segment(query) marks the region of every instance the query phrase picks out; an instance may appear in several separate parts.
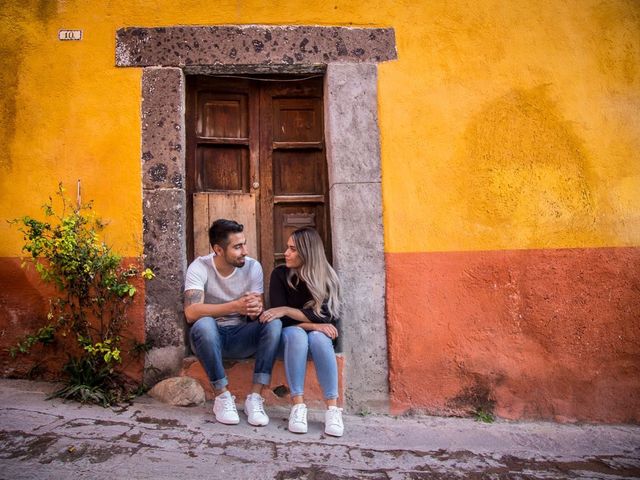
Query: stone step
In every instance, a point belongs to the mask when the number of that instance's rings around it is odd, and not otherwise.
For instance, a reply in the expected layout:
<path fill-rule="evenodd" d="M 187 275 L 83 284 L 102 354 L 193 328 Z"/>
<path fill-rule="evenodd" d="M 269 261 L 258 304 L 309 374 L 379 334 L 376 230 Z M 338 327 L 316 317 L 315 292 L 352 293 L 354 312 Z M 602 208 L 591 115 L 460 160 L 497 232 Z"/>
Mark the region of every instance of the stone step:
<path fill-rule="evenodd" d="M 236 402 L 240 405 L 251 387 L 254 364 L 254 360 L 250 359 L 225 361 L 225 369 L 229 383 L 229 390 L 237 397 Z M 274 366 L 270 390 L 262 392 L 267 406 L 286 406 L 290 405 L 289 391 L 285 374 L 283 361 L 277 360 Z M 320 409 L 324 407 L 324 402 L 322 392 L 318 382 L 313 362 L 309 360 L 307 364 L 307 370 L 305 382 L 305 402 L 311 409 Z M 191 377 L 200 382 L 204 389 L 208 400 L 213 398 L 213 390 L 203 367 L 195 356 L 190 356 L 184 358 L 181 375 Z M 343 381 L 344 361 L 342 354 L 336 354 L 338 369 L 338 378 L 339 404 L 341 407 L 344 399 L 344 385 Z"/>

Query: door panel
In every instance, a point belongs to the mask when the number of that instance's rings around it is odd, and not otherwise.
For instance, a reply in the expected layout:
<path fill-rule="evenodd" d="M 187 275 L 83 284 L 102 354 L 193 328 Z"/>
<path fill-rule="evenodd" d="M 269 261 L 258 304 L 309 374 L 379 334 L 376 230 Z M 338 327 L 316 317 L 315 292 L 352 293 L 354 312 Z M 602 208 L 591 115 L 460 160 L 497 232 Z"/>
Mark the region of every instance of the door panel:
<path fill-rule="evenodd" d="M 201 137 L 217 138 L 248 138 L 248 102 L 247 95 L 221 94 L 213 94 L 205 91 L 199 98 L 199 107 L 197 127 L 197 135 Z"/>
<path fill-rule="evenodd" d="M 198 174 L 197 183 L 199 191 L 234 191 L 239 193 L 248 189 L 248 179 L 249 155 L 248 148 L 244 147 L 211 145 L 201 145 L 197 151 L 198 160 L 197 158 Z"/>
<path fill-rule="evenodd" d="M 273 142 L 322 142 L 322 129 L 321 104 L 315 99 L 287 98 L 273 98 L 274 124 L 278 127 L 274 129 Z M 277 92 L 282 94 L 285 92 Z"/>
<path fill-rule="evenodd" d="M 324 158 L 321 151 L 316 152 L 312 152 L 297 150 L 277 150 L 273 152 L 273 171 L 274 195 L 278 196 L 283 195 L 312 195 L 316 194 L 323 195 L 323 179 L 322 170 Z"/>

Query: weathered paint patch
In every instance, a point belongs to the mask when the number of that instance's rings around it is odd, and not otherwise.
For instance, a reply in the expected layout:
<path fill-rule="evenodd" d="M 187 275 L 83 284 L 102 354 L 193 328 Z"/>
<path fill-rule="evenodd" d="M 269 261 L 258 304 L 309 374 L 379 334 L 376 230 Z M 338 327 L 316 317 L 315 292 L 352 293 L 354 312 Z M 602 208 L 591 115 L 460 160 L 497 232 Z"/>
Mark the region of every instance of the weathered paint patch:
<path fill-rule="evenodd" d="M 68 359 L 68 354 L 74 353 L 75 342 L 69 338 L 57 340 L 54 344 L 46 346 L 36 345 L 30 355 L 18 355 L 14 360 L 9 354 L 8 349 L 12 347 L 26 335 L 33 332 L 47 323 L 47 313 L 50 299 L 56 292 L 51 286 L 43 284 L 39 276 L 29 264 L 26 268 L 21 268 L 21 259 L 15 258 L 0 257 L 0 375 L 4 377 L 56 379 L 60 378 L 61 369 Z M 126 355 L 133 346 L 133 341 L 144 342 L 144 308 L 145 284 L 138 280 L 134 283 L 138 292 L 129 310 L 129 324 L 122 333 L 123 341 L 121 350 L 125 353 L 125 358 L 123 365 L 125 374 L 134 380 L 141 381 L 144 362 L 143 356 Z M 135 258 L 126 258 L 122 260 L 126 264 L 137 263 Z"/>
<path fill-rule="evenodd" d="M 462 235 L 469 235 L 503 247 L 514 244 L 536 248 L 553 244 L 570 245 L 575 242 L 586 244 L 607 241 L 607 229 L 599 225 L 598 213 L 608 208 L 601 198 L 597 198 L 598 178 L 594 175 L 582 141 L 575 133 L 571 124 L 562 118 L 546 87 L 542 85 L 529 90 L 515 89 L 490 102 L 471 119 L 466 129 L 464 146 L 454 167 L 460 180 L 455 202 L 463 206 L 470 228 Z"/>
<path fill-rule="evenodd" d="M 0 144 L 5 147 L 3 153 L 0 157 L 0 168 L 10 168 L 12 164 L 10 146 L 13 140 L 16 127 L 17 103 L 18 86 L 20 78 L 19 74 L 25 51 L 25 46 L 31 47 L 30 27 L 35 24 L 40 28 L 45 27 L 50 18 L 55 15 L 57 8 L 56 3 L 44 0 L 39 0 L 35 6 L 20 2 L 2 2 L 2 16 L 10 18 L 12 22 L 0 22 L 0 36 L 2 40 L 2 46 L 0 46 L 0 58 L 2 58 L 3 67 L 0 71 L 0 85 L 2 85 L 2 94 L 0 94 Z"/>
<path fill-rule="evenodd" d="M 637 318 L 640 307 L 640 248 L 603 248 L 598 249 L 526 250 L 512 251 L 387 254 L 387 294 L 391 397 L 394 410 L 418 409 L 433 414 L 468 414 L 479 408 L 492 407 L 499 416 L 511 419 L 532 418 L 566 421 L 639 422 L 640 418 L 640 325 Z"/>
<path fill-rule="evenodd" d="M 624 84 L 631 85 L 638 80 L 640 72 L 640 43 L 628 33 L 640 25 L 640 3 L 632 0 L 613 2 L 601 2 L 594 7 L 591 13 L 591 17 L 597 27 L 597 35 L 600 41 L 594 50 L 597 60 L 600 73 L 610 76 Z"/>
<path fill-rule="evenodd" d="M 0 71 L 0 84 L 2 84 L 4 92 L 0 97 L 0 125 L 4 128 L 0 128 L 0 143 L 5 146 L 10 146 L 13 140 L 15 128 L 16 104 L 16 98 L 18 79 L 15 72 L 19 70 L 21 61 L 20 51 L 15 48 L 4 46 L 0 48 L 0 58 L 3 58 L 3 67 Z M 11 165 L 11 154 L 10 149 L 7 149 L 4 155 L 0 156 L 0 167 L 7 170 Z"/>

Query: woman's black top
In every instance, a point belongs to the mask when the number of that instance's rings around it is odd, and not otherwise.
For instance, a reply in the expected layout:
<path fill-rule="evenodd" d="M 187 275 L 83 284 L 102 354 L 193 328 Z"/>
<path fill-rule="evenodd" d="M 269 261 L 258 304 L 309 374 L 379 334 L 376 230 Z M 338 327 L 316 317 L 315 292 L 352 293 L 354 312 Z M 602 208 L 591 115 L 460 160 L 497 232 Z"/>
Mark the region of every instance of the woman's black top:
<path fill-rule="evenodd" d="M 312 308 L 305 308 L 304 306 L 312 297 L 305 282 L 298 278 L 294 277 L 292 282 L 296 288 L 291 288 L 287 281 L 287 276 L 290 269 L 283 265 L 280 265 L 273 270 L 271 276 L 269 290 L 270 304 L 270 308 L 286 306 L 301 310 L 306 317 L 313 323 L 331 323 L 335 325 L 338 319 L 329 314 L 326 303 L 321 306 L 321 312 L 324 316 L 317 315 Z M 301 323 L 287 316 L 280 318 L 284 327 Z"/>

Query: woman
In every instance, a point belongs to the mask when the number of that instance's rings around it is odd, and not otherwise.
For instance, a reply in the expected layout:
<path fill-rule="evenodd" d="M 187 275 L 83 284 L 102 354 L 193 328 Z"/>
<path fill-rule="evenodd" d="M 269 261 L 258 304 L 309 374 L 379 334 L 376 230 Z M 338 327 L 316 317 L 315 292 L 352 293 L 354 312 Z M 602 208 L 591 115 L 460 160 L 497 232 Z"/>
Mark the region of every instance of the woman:
<path fill-rule="evenodd" d="M 304 383 L 308 355 L 310 351 L 324 396 L 327 408 L 325 415 L 325 433 L 334 436 L 342 436 L 344 429 L 341 409 L 337 408 L 338 390 L 337 364 L 333 345 L 338 336 L 336 324 L 340 307 L 340 287 L 338 277 L 326 258 L 322 241 L 316 230 L 307 227 L 295 230 L 288 240 L 285 255 L 285 265 L 276 267 L 272 273 L 270 283 L 270 298 L 271 308 L 262 313 L 261 320 L 268 321 L 273 318 L 281 318 L 283 327 L 280 347 L 293 404 L 289 419 L 288 429 L 295 433 L 307 433 L 307 408 L 304 402 Z"/>

